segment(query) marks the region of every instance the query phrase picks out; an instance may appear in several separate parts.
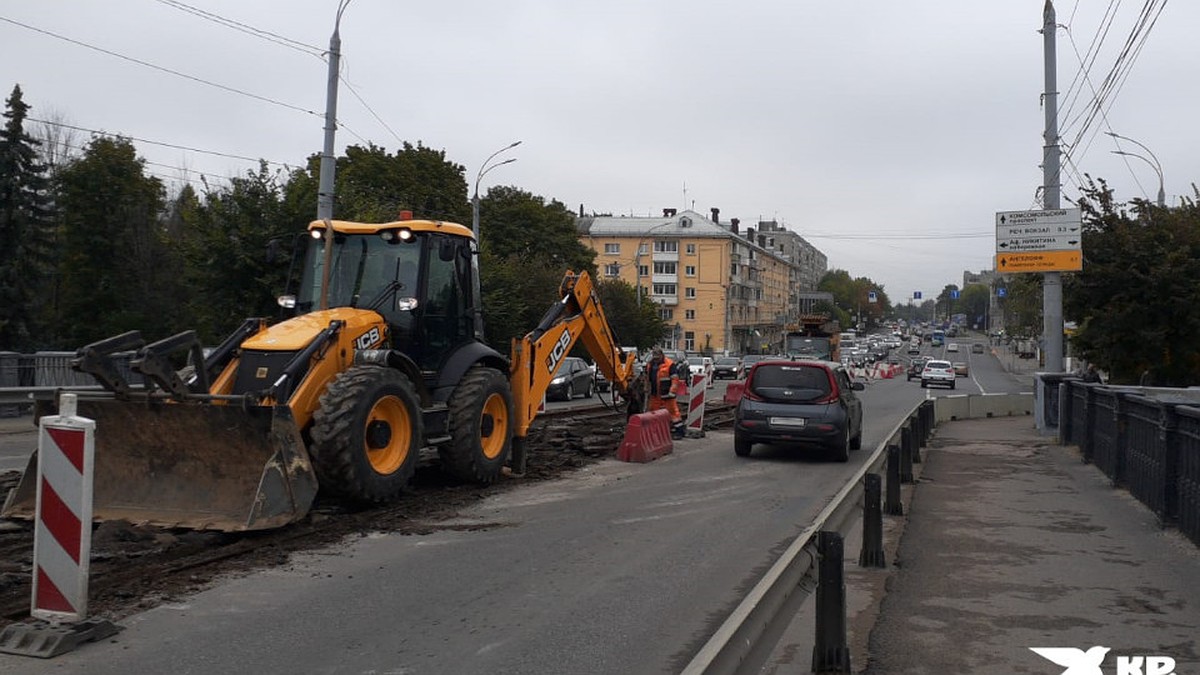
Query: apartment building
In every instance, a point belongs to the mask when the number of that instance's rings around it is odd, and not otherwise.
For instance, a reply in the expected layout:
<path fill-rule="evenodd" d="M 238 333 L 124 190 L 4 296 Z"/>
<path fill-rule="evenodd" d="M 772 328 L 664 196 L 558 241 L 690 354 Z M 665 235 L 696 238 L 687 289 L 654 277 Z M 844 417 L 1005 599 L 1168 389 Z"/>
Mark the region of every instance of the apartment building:
<path fill-rule="evenodd" d="M 661 217 L 592 216 L 576 219 L 580 239 L 597 253 L 596 263 L 601 277 L 622 279 L 641 290 L 643 300 L 655 303 L 668 329 L 662 344 L 669 348 L 716 353 L 771 353 L 782 348 L 784 326 L 798 315 L 798 292 L 813 289 L 824 271 L 825 255 L 795 243 L 799 237 L 778 227 L 768 235 L 751 229 L 741 232 L 738 218 L 721 223 L 718 209 L 712 209 L 710 218 L 691 210 L 664 209 Z"/>

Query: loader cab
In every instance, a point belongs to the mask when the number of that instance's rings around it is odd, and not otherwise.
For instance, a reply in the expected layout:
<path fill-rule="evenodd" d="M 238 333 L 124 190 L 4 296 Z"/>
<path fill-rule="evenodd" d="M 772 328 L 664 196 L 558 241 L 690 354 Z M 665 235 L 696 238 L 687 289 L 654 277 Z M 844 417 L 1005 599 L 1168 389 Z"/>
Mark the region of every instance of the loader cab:
<path fill-rule="evenodd" d="M 389 346 L 408 355 L 425 371 L 437 370 L 449 353 L 475 337 L 476 310 L 473 256 L 474 241 L 465 227 L 432 221 L 403 221 L 374 225 L 333 221 L 332 251 L 325 251 L 329 236 L 321 222 L 313 223 L 295 307 L 297 315 L 320 310 L 325 261 L 329 260 L 327 307 L 351 307 L 378 312 L 389 326 Z"/>

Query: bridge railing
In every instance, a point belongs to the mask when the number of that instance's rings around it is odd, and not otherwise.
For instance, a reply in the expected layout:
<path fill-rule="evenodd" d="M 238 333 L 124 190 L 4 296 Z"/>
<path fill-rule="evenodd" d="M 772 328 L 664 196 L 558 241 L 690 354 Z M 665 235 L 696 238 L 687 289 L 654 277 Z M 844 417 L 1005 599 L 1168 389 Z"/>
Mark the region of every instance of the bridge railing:
<path fill-rule="evenodd" d="M 1122 487 L 1153 511 L 1163 526 L 1174 526 L 1200 546 L 1200 388 L 1180 389 L 1108 386 L 1066 378 L 1059 383 L 1059 438 L 1061 443 L 1079 446 L 1084 461 L 1095 464 L 1110 480 L 1114 487 Z"/>
<path fill-rule="evenodd" d="M 85 388 L 98 387 L 99 383 L 92 375 L 71 369 L 71 362 L 77 355 L 73 351 L 42 351 L 31 354 L 23 354 L 12 352 L 0 352 L 0 416 L 15 416 L 24 413 L 32 404 L 32 397 L 41 393 L 62 388 Z M 133 352 L 112 354 L 113 362 L 131 384 L 141 384 L 141 375 L 133 372 L 128 365 Z"/>

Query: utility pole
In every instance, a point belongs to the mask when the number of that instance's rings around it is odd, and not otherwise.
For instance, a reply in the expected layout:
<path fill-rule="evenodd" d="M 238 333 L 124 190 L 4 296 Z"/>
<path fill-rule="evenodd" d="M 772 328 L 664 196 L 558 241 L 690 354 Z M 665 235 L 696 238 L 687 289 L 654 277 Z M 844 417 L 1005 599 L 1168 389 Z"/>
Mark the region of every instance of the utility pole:
<path fill-rule="evenodd" d="M 325 116 L 324 141 L 320 164 L 319 177 L 317 220 L 332 219 L 333 214 L 335 173 L 336 166 L 335 155 L 335 135 L 337 124 L 337 112 L 338 79 L 341 42 L 339 32 L 341 16 L 350 0 L 342 0 L 337 11 L 334 30 L 331 36 L 329 46 L 329 60 L 327 84 L 327 99 Z"/>
<path fill-rule="evenodd" d="M 1045 1 L 1043 23 L 1045 92 L 1044 97 L 1045 123 L 1043 167 L 1043 210 L 1056 210 L 1060 208 L 1060 150 L 1058 142 L 1056 60 L 1056 14 L 1051 0 Z M 1043 287 L 1043 345 L 1045 360 L 1044 371 L 1054 373 L 1063 372 L 1063 303 L 1061 272 L 1044 272 Z"/>

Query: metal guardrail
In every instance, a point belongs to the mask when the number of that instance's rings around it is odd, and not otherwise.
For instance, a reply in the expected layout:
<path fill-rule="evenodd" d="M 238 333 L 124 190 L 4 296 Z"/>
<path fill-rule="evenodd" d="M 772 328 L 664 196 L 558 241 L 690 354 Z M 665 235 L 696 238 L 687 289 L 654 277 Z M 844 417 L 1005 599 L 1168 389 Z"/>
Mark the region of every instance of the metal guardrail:
<path fill-rule="evenodd" d="M 76 358 L 76 352 L 58 351 L 42 351 L 31 354 L 21 354 L 13 352 L 0 352 L 0 417 L 20 415 L 37 398 L 49 398 L 59 389 L 82 390 L 101 389 L 93 375 L 76 371 L 71 366 L 72 360 Z M 132 371 L 128 364 L 133 352 L 112 355 L 114 362 L 127 381 L 134 385 L 140 385 L 143 381 L 141 375 Z"/>
<path fill-rule="evenodd" d="M 1078 445 L 1085 462 L 1092 462 L 1110 479 L 1114 487 L 1123 487 L 1154 512 L 1163 526 L 1173 525 L 1200 546 L 1200 389 L 1177 389 L 1109 386 L 1066 379 L 1059 384 L 1060 420 L 1059 437 L 1061 443 Z"/>
<path fill-rule="evenodd" d="M 919 461 L 919 445 L 924 444 L 935 425 L 934 400 L 927 399 L 914 406 L 826 506 L 796 538 L 682 671 L 683 675 L 714 675 L 758 671 L 748 666 L 765 656 L 774 644 L 764 644 L 767 635 L 775 637 L 817 585 L 817 572 L 819 560 L 817 541 L 822 532 L 842 532 L 855 522 L 855 510 L 863 506 L 865 476 L 878 471 L 887 461 L 889 448 L 904 447 L 911 461 Z M 911 468 L 906 482 L 911 482 Z"/>

